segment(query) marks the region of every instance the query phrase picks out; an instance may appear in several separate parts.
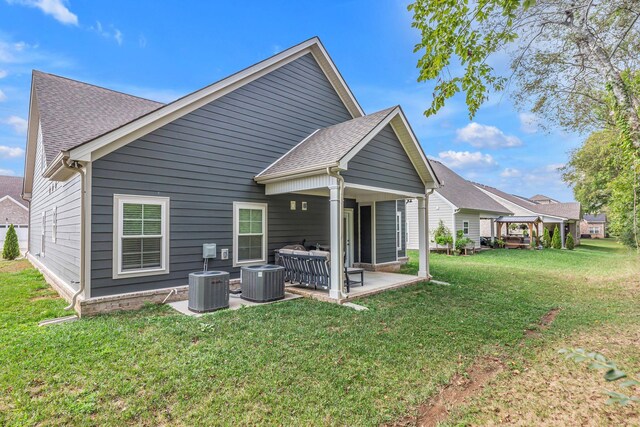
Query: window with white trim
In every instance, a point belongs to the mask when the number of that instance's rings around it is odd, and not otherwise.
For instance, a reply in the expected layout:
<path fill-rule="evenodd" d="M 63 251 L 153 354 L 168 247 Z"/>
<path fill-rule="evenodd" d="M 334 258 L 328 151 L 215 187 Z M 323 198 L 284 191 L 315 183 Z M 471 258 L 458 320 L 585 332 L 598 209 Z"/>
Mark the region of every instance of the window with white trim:
<path fill-rule="evenodd" d="M 469 221 L 463 221 L 463 234 L 465 235 L 469 235 Z"/>
<path fill-rule="evenodd" d="M 398 211 L 396 213 L 396 246 L 398 251 L 402 250 L 402 212 Z"/>
<path fill-rule="evenodd" d="M 596 226 L 590 226 L 589 229 L 589 234 L 600 234 L 600 227 Z"/>
<path fill-rule="evenodd" d="M 114 271 L 113 278 L 134 277 L 169 273 L 169 198 L 163 197 L 124 195 L 114 195 Z"/>
<path fill-rule="evenodd" d="M 54 206 L 52 213 L 52 242 L 56 243 L 57 239 L 57 206 Z"/>
<path fill-rule="evenodd" d="M 234 202 L 233 224 L 234 234 L 233 233 L 234 245 L 233 256 L 234 266 L 241 265 L 267 263 L 267 204 L 259 203 L 254 203 Z"/>

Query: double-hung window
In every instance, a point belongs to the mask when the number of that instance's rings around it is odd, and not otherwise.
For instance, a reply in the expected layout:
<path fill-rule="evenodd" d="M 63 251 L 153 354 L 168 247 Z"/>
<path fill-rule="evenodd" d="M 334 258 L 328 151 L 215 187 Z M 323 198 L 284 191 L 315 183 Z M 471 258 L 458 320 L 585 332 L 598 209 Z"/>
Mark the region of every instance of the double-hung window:
<path fill-rule="evenodd" d="M 469 221 L 463 221 L 463 234 L 465 235 L 469 235 Z"/>
<path fill-rule="evenodd" d="M 123 195 L 114 195 L 114 225 L 113 278 L 135 277 L 169 273 L 169 198 L 163 197 Z"/>
<path fill-rule="evenodd" d="M 234 202 L 233 226 L 234 232 L 234 245 L 233 256 L 234 266 L 242 265 L 267 263 L 267 204 L 257 203 Z"/>

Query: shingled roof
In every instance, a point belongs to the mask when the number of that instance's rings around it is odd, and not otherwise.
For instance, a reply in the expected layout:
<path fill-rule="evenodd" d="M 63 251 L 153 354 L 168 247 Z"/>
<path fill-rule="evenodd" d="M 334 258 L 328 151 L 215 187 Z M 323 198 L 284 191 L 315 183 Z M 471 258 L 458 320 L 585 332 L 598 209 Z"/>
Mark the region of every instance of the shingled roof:
<path fill-rule="evenodd" d="M 585 214 L 582 218 L 587 222 L 606 222 L 606 214 L 602 213 L 600 214 Z"/>
<path fill-rule="evenodd" d="M 28 203 L 21 197 L 23 178 L 14 176 L 0 176 L 0 199 L 6 196 L 9 196 L 19 203 L 28 208 Z"/>
<path fill-rule="evenodd" d="M 438 161 L 430 159 L 431 164 L 442 185 L 442 186 L 435 191 L 438 193 L 458 208 L 482 211 L 509 214 L 513 214 L 508 209 L 481 191 L 472 184 Z"/>
<path fill-rule="evenodd" d="M 46 157 L 48 162 L 54 159 L 60 152 L 73 148 L 134 120 L 163 106 L 164 104 L 66 78 L 34 70 L 33 75 L 33 82 L 41 125 Z"/>
<path fill-rule="evenodd" d="M 392 107 L 377 112 L 314 131 L 302 141 L 283 156 L 257 175 L 262 179 L 316 167 L 325 167 L 335 165 L 374 130 L 377 126 L 389 116 L 397 107 Z"/>

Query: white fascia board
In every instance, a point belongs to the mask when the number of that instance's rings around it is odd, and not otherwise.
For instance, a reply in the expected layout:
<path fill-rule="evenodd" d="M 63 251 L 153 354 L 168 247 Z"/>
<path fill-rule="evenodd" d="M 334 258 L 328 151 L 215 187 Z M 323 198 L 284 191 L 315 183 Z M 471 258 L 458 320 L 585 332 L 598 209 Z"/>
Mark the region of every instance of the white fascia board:
<path fill-rule="evenodd" d="M 397 199 L 404 198 L 416 198 L 425 197 L 424 194 L 396 190 L 370 186 L 345 182 L 345 188 L 351 188 L 359 190 L 363 190 L 371 192 L 395 195 Z"/>
<path fill-rule="evenodd" d="M 32 75 L 31 89 L 29 107 L 27 137 L 24 168 L 24 176 L 22 193 L 31 195 L 33 189 L 33 185 L 35 166 L 35 159 L 37 148 L 37 136 L 40 129 L 40 122 L 35 91 L 35 87 Z"/>
<path fill-rule="evenodd" d="M 288 151 L 286 152 L 279 158 L 257 175 L 253 178 L 258 182 L 260 177 L 264 176 L 265 172 L 272 168 L 274 166 L 284 158 L 290 153 L 294 151 L 296 149 L 321 129 L 317 129 L 314 131 L 302 140 L 292 148 Z"/>
<path fill-rule="evenodd" d="M 363 112 L 357 102 L 337 71 L 337 69 L 327 54 L 319 39 L 315 37 L 234 74 L 209 86 L 192 93 L 93 140 L 69 151 L 71 160 L 94 161 L 115 150 L 215 100 L 311 52 L 330 81 L 337 82 L 345 86 L 336 90 L 340 93 L 345 105 L 354 118 L 363 116 Z"/>

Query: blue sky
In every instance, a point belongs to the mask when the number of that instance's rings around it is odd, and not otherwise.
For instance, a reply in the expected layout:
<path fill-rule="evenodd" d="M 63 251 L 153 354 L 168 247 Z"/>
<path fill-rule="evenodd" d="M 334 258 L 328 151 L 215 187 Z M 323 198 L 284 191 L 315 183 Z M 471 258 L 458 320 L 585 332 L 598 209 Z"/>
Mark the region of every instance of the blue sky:
<path fill-rule="evenodd" d="M 0 0 L 0 174 L 22 175 L 31 70 L 37 69 L 149 98 L 167 102 L 219 79 L 313 36 L 319 36 L 365 111 L 369 113 L 397 104 L 402 105 L 428 156 L 442 161 L 467 178 L 526 196 L 542 193 L 566 201 L 572 200 L 572 192 L 562 182 L 556 168 L 566 162 L 568 150 L 579 146 L 580 136 L 556 130 L 544 133 L 536 126 L 537 118 L 528 112 L 515 110 L 508 95 L 493 96 L 470 123 L 463 97 L 455 97 L 435 116 L 426 119 L 421 113 L 429 106 L 433 84 L 416 82 L 418 55 L 412 51 L 420 36 L 410 25 L 412 17 L 406 8 L 408 1 L 256 1 L 128 1 Z M 506 68 L 507 55 L 494 58 L 496 66 Z"/>

